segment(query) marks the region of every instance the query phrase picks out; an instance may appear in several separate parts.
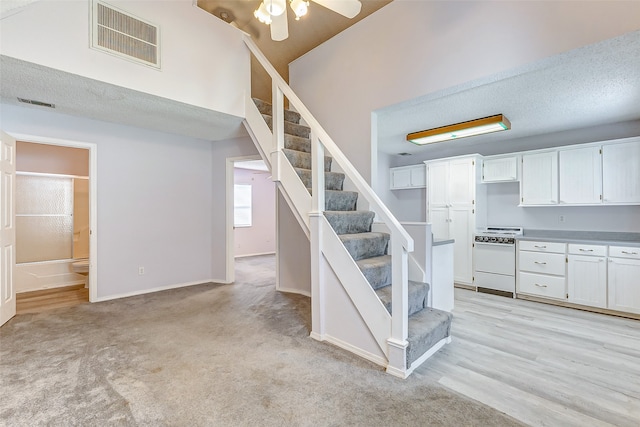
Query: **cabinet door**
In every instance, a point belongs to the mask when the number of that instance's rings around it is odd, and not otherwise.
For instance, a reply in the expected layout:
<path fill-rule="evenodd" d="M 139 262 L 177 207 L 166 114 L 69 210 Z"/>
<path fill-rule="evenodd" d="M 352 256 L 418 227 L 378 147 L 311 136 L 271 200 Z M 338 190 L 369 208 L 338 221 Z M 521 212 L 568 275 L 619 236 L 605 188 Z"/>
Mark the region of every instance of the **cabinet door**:
<path fill-rule="evenodd" d="M 390 172 L 390 189 L 399 189 L 408 188 L 411 184 L 411 171 L 408 169 L 393 168 Z"/>
<path fill-rule="evenodd" d="M 558 200 L 558 168 L 557 151 L 531 154 L 522 155 L 521 203 L 523 205 L 548 205 L 557 204 Z"/>
<path fill-rule="evenodd" d="M 603 173 L 603 199 L 604 203 L 640 203 L 640 140 L 626 143 L 604 145 L 602 149 Z"/>
<path fill-rule="evenodd" d="M 472 284 L 473 280 L 473 251 L 472 242 L 473 234 L 475 229 L 474 216 L 470 207 L 453 207 L 449 208 L 450 224 L 450 232 L 451 238 L 455 239 L 454 246 L 454 281 L 457 283 L 468 284 Z"/>
<path fill-rule="evenodd" d="M 475 164 L 474 160 L 470 158 L 460 159 L 450 161 L 449 172 L 449 204 L 454 206 L 458 205 L 472 205 L 475 198 Z"/>
<path fill-rule="evenodd" d="M 559 151 L 559 202 L 562 204 L 600 204 L 602 200 L 602 173 L 600 147 L 591 147 L 563 150 Z"/>
<path fill-rule="evenodd" d="M 516 181 L 518 180 L 517 167 L 517 157 L 513 156 L 514 157 L 509 157 L 493 159 L 486 159 L 483 162 L 482 177 L 482 182 L 486 183 Z"/>
<path fill-rule="evenodd" d="M 448 179 L 449 171 L 449 162 L 435 162 L 427 165 L 428 184 L 427 187 L 428 202 L 430 207 L 446 207 L 448 204 L 448 193 L 449 183 Z"/>
<path fill-rule="evenodd" d="M 423 164 L 412 167 L 410 170 L 410 174 L 411 186 L 414 188 L 426 187 L 426 166 Z"/>
<path fill-rule="evenodd" d="M 449 208 L 443 207 L 437 207 L 429 210 L 429 217 L 428 222 L 430 222 L 432 226 L 432 231 L 434 239 L 446 240 L 451 238 L 449 231 Z"/>
<path fill-rule="evenodd" d="M 610 309 L 634 313 L 640 313 L 640 282 L 638 279 L 640 276 L 640 260 L 629 259 L 609 258 L 608 281 L 608 308 Z"/>
<path fill-rule="evenodd" d="M 605 257 L 599 257 L 575 255 L 569 255 L 568 262 L 567 282 L 568 286 L 568 300 L 573 303 L 589 306 L 604 308 L 607 306 L 607 277 Z"/>

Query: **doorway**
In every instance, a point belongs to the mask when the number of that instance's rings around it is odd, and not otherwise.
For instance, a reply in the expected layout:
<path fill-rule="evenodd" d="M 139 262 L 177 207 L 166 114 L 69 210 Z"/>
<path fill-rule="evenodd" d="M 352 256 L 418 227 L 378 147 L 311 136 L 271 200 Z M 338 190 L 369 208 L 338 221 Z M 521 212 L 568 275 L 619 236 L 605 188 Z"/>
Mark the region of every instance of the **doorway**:
<path fill-rule="evenodd" d="M 97 273 L 97 151 L 96 144 L 19 135 L 14 135 L 17 141 L 16 158 L 16 216 L 17 234 L 15 286 L 21 313 L 27 312 L 41 300 L 50 307 L 74 305 L 83 301 L 96 301 L 98 292 Z"/>
<path fill-rule="evenodd" d="M 227 261 L 226 274 L 227 282 L 232 283 L 235 279 L 235 259 L 239 258 L 272 255 L 276 253 L 276 186 L 266 165 L 258 156 L 227 158 L 227 176 L 226 180 L 227 202 L 226 229 L 227 233 L 226 250 Z"/>

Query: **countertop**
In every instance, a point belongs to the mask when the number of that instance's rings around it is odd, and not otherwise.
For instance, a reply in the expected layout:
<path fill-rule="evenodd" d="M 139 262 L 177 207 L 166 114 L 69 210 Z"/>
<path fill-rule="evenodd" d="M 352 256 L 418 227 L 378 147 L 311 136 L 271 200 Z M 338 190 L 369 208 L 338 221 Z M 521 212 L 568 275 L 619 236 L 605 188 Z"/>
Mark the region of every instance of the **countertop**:
<path fill-rule="evenodd" d="M 448 244 L 452 244 L 455 242 L 454 239 L 434 239 L 432 243 L 432 246 L 439 246 Z"/>
<path fill-rule="evenodd" d="M 640 233 L 609 232 L 591 231 L 548 230 L 535 230 L 524 230 L 524 235 L 515 237 L 518 240 L 542 240 L 550 242 L 559 242 L 619 246 L 640 247 Z"/>

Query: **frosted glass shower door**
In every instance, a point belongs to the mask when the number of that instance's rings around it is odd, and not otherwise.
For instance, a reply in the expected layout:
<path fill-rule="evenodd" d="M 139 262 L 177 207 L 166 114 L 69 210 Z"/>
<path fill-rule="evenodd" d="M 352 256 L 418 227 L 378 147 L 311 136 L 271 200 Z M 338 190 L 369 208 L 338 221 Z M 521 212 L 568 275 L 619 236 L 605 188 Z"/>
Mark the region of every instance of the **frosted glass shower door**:
<path fill-rule="evenodd" d="M 41 175 L 17 175 L 16 180 L 16 259 L 18 263 L 68 259 L 72 258 L 73 242 L 73 179 L 66 177 L 58 177 Z"/>

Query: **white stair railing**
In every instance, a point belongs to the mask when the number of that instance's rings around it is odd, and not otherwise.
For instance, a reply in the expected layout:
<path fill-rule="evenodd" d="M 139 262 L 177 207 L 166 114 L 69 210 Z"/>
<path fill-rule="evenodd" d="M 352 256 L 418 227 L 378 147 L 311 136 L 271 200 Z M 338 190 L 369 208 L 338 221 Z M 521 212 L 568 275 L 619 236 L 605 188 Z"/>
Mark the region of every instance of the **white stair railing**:
<path fill-rule="evenodd" d="M 331 156 L 362 197 L 368 201 L 370 209 L 377 214 L 376 220 L 385 224 L 391 235 L 390 248 L 392 263 L 392 302 L 391 333 L 387 340 L 389 348 L 385 353 L 389 358 L 389 365 L 398 369 L 404 369 L 408 330 L 408 253 L 413 251 L 413 240 L 360 174 L 280 75 L 248 35 L 243 39 L 248 48 L 272 79 L 273 137 L 272 135 L 271 163 L 274 180 L 280 180 L 285 156 L 281 154 L 284 147 L 284 96 L 311 129 L 312 165 L 312 194 L 310 206 L 295 206 L 301 216 L 307 216 L 304 221 L 309 224 L 308 216 L 318 217 L 325 208 L 324 168 L 323 161 L 325 153 Z M 312 232 L 312 254 L 318 254 L 322 249 L 321 237 Z M 319 292 L 314 286 L 320 286 L 318 277 L 312 277 L 312 296 Z M 317 318 L 318 313 L 312 313 L 312 320 L 322 323 L 322 319 Z M 262 147 L 262 151 L 266 154 L 266 147 Z"/>

